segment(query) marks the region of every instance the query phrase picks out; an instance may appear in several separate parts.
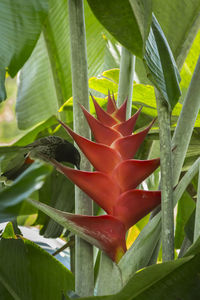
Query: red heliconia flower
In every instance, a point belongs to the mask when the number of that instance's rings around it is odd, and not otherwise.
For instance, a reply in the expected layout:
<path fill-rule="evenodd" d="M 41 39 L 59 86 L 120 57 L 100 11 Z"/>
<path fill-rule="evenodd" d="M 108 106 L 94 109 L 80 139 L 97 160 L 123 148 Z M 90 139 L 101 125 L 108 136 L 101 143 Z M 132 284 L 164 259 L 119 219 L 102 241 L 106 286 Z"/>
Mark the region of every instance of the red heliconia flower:
<path fill-rule="evenodd" d="M 126 251 L 125 240 L 125 235 L 126 231 L 158 205 L 160 204 L 161 198 L 161 191 L 152 191 L 138 190 L 137 186 L 151 174 L 160 165 L 160 159 L 144 160 L 135 160 L 133 158 L 153 124 L 154 120 L 147 128 L 135 134 L 132 133 L 136 122 L 141 110 L 140 108 L 130 119 L 126 120 L 126 112 L 127 100 L 118 109 L 114 98 L 109 93 L 108 97 L 107 112 L 102 109 L 92 96 L 97 116 L 96 120 L 82 105 L 81 107 L 84 114 L 91 129 L 96 142 L 91 141 L 77 134 L 69 127 L 60 121 L 60 123 L 71 136 L 88 159 L 95 168 L 95 172 L 89 172 L 73 169 L 63 165 L 53 160 L 52 162 L 58 170 L 64 174 L 87 194 L 101 207 L 105 210 L 107 216 L 92 217 L 86 216 L 80 216 L 69 217 L 71 222 L 88 236 L 88 241 L 97 246 L 108 254 L 111 259 L 117 262 Z"/>

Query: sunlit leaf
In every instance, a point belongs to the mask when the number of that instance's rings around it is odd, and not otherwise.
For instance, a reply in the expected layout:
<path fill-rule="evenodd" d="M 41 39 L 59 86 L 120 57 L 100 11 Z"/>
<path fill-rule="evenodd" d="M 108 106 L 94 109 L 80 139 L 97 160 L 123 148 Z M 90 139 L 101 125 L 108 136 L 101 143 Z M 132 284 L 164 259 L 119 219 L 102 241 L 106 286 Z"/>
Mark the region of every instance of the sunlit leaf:
<path fill-rule="evenodd" d="M 126 0 L 122 1 L 118 0 L 112 1 L 99 1 L 87 0 L 93 12 L 97 18 L 108 31 L 124 46 L 131 51 L 137 56 L 142 57 L 144 45 L 146 39 L 149 31 L 151 19 L 152 4 L 151 1 L 130 1 Z"/>
<path fill-rule="evenodd" d="M 9 1 L 3 0 L 0 3 L 0 29 L 1 43 L 0 48 L 1 74 L 4 74 L 6 68 L 8 68 L 8 72 L 13 78 L 29 57 L 38 39 L 41 32 L 43 23 L 47 15 L 48 9 L 48 1 L 44 0 L 45 1 L 32 0 L 28 1 L 24 0 Z M 5 78 L 1 77 L 1 82 L 0 86 L 2 87 L 0 94 L 2 101 L 5 97 L 5 93 L 3 83 Z"/>
<path fill-rule="evenodd" d="M 154 15 L 153 17 L 152 24 L 149 36 L 146 43 L 146 52 L 144 58 L 145 65 L 146 65 L 149 72 L 149 78 L 153 83 L 160 91 L 163 97 L 168 104 L 171 110 L 172 110 L 176 103 L 177 103 L 181 93 L 179 85 L 180 80 L 180 76 L 172 53 L 168 43 L 160 26 Z"/>
<path fill-rule="evenodd" d="M 38 122 L 42 122 L 53 115 L 58 115 L 58 111 L 62 104 L 72 96 L 70 52 L 68 9 L 67 1 L 63 0 L 49 0 L 49 11 L 48 20 L 45 24 L 45 28 L 30 58 L 21 70 L 19 88 L 16 108 L 17 112 L 18 125 L 20 129 L 26 129 L 37 124 Z M 85 15 L 87 38 L 88 70 L 89 76 L 93 76 L 98 74 L 104 70 L 104 64 L 105 54 L 107 47 L 107 38 L 113 39 L 96 19 L 92 13 L 86 1 L 85 2 Z M 73 110 L 70 107 L 71 115 Z"/>
<path fill-rule="evenodd" d="M 4 299 L 18 299 L 22 300 L 33 299 L 45 299 L 59 300 L 62 298 L 62 294 L 66 294 L 70 290 L 74 290 L 74 277 L 70 271 L 66 268 L 51 255 L 32 242 L 21 237 L 13 238 L 4 232 L 4 236 L 0 241 L 0 254 L 1 258 L 0 265 L 0 295 L 9 295 L 9 298 L 1 298 Z M 5 231 L 8 231 L 7 226 Z"/>
<path fill-rule="evenodd" d="M 170 46 L 172 50 L 174 56 L 179 69 L 180 70 L 184 62 L 188 52 L 190 48 L 194 38 L 199 29 L 198 22 L 199 15 L 200 9 L 200 0 L 193 0 L 189 1 L 185 0 L 176 0 L 172 1 L 168 0 L 153 0 L 153 8 L 155 15 L 159 22 L 162 28 Z"/>

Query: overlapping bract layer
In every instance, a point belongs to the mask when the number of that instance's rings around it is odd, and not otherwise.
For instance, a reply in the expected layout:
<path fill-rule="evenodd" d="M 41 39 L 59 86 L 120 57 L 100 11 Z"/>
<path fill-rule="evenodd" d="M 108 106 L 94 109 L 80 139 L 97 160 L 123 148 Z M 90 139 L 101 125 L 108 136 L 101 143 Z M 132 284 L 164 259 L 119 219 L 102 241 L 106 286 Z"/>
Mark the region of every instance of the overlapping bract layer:
<path fill-rule="evenodd" d="M 102 207 L 109 216 L 109 223 L 105 220 L 105 216 L 93 217 L 88 217 L 87 222 L 85 216 L 74 217 L 74 222 L 91 237 L 97 240 L 96 245 L 107 253 L 114 261 L 118 261 L 126 250 L 125 243 L 125 236 L 126 230 L 147 214 L 160 203 L 161 197 L 160 191 L 146 191 L 136 189 L 138 185 L 150 175 L 160 164 L 160 159 L 146 160 L 134 160 L 133 158 L 154 122 L 154 121 L 146 128 L 138 133 L 132 134 L 136 122 L 141 110 L 139 110 L 130 119 L 126 120 L 126 111 L 127 101 L 125 101 L 121 107 L 117 109 L 114 97 L 108 96 L 107 111 L 104 111 L 93 98 L 97 119 L 94 118 L 85 108 L 81 106 L 83 112 L 91 129 L 96 142 L 93 142 L 73 132 L 68 126 L 61 122 L 61 124 L 71 136 L 88 159 L 95 168 L 95 172 L 89 172 L 73 169 L 65 166 L 54 161 L 56 167 L 95 201 L 98 205 Z M 120 230 L 116 230 L 116 223 Z"/>

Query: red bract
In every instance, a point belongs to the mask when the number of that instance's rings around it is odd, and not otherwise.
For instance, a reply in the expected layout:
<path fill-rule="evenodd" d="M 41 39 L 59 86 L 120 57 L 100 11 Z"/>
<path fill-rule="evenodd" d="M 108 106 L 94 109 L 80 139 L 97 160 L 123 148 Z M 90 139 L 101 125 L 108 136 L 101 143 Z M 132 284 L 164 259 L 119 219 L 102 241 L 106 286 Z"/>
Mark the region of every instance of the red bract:
<path fill-rule="evenodd" d="M 79 216 L 69 217 L 71 222 L 88 236 L 88 241 L 97 246 L 108 254 L 111 259 L 118 262 L 126 250 L 125 241 L 125 234 L 127 230 L 159 204 L 161 200 L 161 195 L 160 191 L 146 191 L 136 189 L 138 185 L 150 175 L 160 164 L 160 159 L 146 160 L 135 160 L 133 158 L 153 124 L 154 120 L 147 128 L 135 134 L 132 134 L 134 127 L 141 110 L 140 108 L 130 119 L 126 120 L 126 109 L 127 101 L 124 102 L 120 108 L 117 108 L 114 97 L 109 96 L 108 97 L 107 112 L 102 109 L 92 96 L 97 116 L 96 120 L 82 105 L 81 107 L 94 136 L 96 142 L 93 142 L 75 133 L 66 125 L 60 121 L 61 124 L 71 136 L 88 159 L 95 168 L 95 172 L 87 172 L 73 169 L 65 166 L 55 161 L 52 161 L 58 170 L 64 174 L 94 200 L 97 204 L 103 208 L 108 215 L 99 217 Z"/>
<path fill-rule="evenodd" d="M 71 215 L 68 218 L 69 221 L 73 222 L 74 225 L 78 227 L 81 232 L 87 236 L 83 236 L 87 241 L 98 247 L 102 250 L 107 253 L 112 260 L 118 262 L 126 251 L 126 245 L 124 237 L 126 232 L 125 228 L 122 222 L 116 218 L 110 215 L 96 216 Z"/>

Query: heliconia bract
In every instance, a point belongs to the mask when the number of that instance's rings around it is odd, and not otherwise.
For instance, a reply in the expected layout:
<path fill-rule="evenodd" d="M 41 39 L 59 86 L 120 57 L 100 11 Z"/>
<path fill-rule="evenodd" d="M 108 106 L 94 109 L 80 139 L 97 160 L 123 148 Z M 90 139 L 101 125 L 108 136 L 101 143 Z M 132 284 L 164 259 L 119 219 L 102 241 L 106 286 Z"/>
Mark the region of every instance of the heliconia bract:
<path fill-rule="evenodd" d="M 126 111 L 127 101 L 124 102 L 120 108 L 117 108 L 114 97 L 109 94 L 108 97 L 107 112 L 102 109 L 93 97 L 92 97 L 97 116 L 97 120 L 81 105 L 82 110 L 90 127 L 96 142 L 91 141 L 77 134 L 69 127 L 60 121 L 60 123 L 74 140 L 96 170 L 92 172 L 83 171 L 71 168 L 52 160 L 55 167 L 73 182 L 98 204 L 98 205 L 104 209 L 107 215 L 97 216 L 70 215 L 69 220 L 77 228 L 87 236 L 87 240 L 107 253 L 112 260 L 118 262 L 126 251 L 125 235 L 127 230 L 161 203 L 161 191 L 147 191 L 137 189 L 137 186 L 151 174 L 153 173 L 160 163 L 160 159 L 144 160 L 135 160 L 133 158 L 152 126 L 154 121 L 150 125 L 140 132 L 133 134 L 134 127 L 141 110 L 140 108 L 130 119 L 126 120 Z"/>

